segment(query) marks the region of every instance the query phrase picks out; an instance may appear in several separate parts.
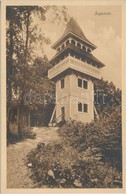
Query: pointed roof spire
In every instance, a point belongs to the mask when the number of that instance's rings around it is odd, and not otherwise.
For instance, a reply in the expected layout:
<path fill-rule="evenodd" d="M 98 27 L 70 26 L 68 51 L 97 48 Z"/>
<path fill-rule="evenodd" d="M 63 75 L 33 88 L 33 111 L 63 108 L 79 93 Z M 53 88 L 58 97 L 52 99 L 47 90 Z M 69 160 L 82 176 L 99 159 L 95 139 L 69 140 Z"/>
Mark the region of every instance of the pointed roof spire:
<path fill-rule="evenodd" d="M 72 17 L 71 17 L 62 36 L 53 46 L 52 44 L 52 48 L 56 49 L 56 48 L 61 42 L 66 37 L 68 37 L 68 35 L 73 34 L 73 35 L 78 37 L 79 38 L 84 42 L 91 46 L 93 50 L 94 49 L 97 47 L 87 39 L 79 25 L 76 20 Z"/>
<path fill-rule="evenodd" d="M 76 20 L 72 17 L 71 17 L 68 23 L 65 31 L 63 35 L 64 35 L 70 32 L 73 33 L 82 39 L 90 44 L 94 45 L 86 38 L 86 37 L 83 32 Z"/>
<path fill-rule="evenodd" d="M 68 23 L 65 31 L 64 34 L 68 34 L 66 33 L 71 32 L 79 36 L 80 38 L 85 39 L 86 38 L 84 34 L 79 25 L 73 17 L 71 17 Z"/>

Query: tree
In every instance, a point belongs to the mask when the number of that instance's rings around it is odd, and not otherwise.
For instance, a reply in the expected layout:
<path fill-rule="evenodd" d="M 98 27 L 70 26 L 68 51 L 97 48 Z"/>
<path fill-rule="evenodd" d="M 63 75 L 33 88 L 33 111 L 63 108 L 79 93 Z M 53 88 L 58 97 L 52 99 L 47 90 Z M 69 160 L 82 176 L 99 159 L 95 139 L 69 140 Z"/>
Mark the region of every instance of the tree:
<path fill-rule="evenodd" d="M 121 90 L 115 87 L 115 86 L 111 81 L 109 84 L 109 82 L 102 79 L 101 80 L 95 81 L 95 88 L 94 86 L 95 94 L 94 98 L 95 104 L 95 106 L 98 113 L 101 118 L 105 116 L 107 116 L 113 112 L 118 106 L 121 106 Z"/>
<path fill-rule="evenodd" d="M 56 16 L 56 21 L 61 20 L 66 21 L 67 16 L 65 7 L 49 6 L 45 6 L 41 7 L 37 6 L 7 6 L 7 16 L 6 14 L 7 22 L 7 90 L 8 94 L 7 103 L 7 121 L 8 135 L 10 134 L 10 130 L 9 125 L 11 118 L 12 111 L 11 107 L 13 106 L 13 101 L 17 100 L 18 110 L 18 128 L 19 136 L 21 136 L 23 125 L 23 120 L 24 120 L 23 116 L 26 109 L 29 109 L 29 106 L 24 106 L 23 98 L 25 94 L 32 90 L 37 92 L 39 90 L 44 92 L 44 88 L 45 88 L 43 84 L 47 85 L 42 78 L 40 74 L 38 79 L 38 77 L 34 75 L 34 67 L 32 66 L 33 62 L 37 56 L 35 56 L 35 45 L 39 42 L 42 47 L 43 43 L 49 44 L 50 40 L 43 35 L 37 32 L 37 25 L 33 25 L 33 21 L 34 17 L 38 17 L 41 21 L 46 22 L 46 13 L 50 10 L 54 11 L 54 16 Z M 44 58 L 41 59 L 44 61 Z M 52 21 L 52 17 L 50 21 Z M 39 83 L 37 82 L 39 79 Z M 41 84 L 40 82 L 41 79 Z"/>

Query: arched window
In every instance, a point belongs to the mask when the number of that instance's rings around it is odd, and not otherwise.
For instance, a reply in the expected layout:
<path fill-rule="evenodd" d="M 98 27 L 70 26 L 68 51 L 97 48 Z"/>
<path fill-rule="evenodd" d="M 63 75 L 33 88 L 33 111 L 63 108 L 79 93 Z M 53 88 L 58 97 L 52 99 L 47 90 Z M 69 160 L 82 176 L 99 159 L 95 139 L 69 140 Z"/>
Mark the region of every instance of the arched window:
<path fill-rule="evenodd" d="M 60 47 L 56 50 L 59 52 L 60 52 Z"/>
<path fill-rule="evenodd" d="M 74 46 L 75 45 L 75 41 L 73 40 L 71 40 L 71 42 Z"/>
<path fill-rule="evenodd" d="M 70 42 L 68 39 L 66 42 L 66 44 L 67 46 Z"/>
<path fill-rule="evenodd" d="M 88 48 L 87 51 L 90 52 L 91 52 L 91 49 Z"/>
<path fill-rule="evenodd" d="M 77 43 L 77 45 L 80 49 L 81 48 L 81 44 L 79 43 Z"/>
<path fill-rule="evenodd" d="M 63 49 L 64 49 L 65 45 L 64 44 L 60 47 Z"/>
<path fill-rule="evenodd" d="M 82 46 L 82 49 L 86 51 L 86 47 L 84 46 Z"/>

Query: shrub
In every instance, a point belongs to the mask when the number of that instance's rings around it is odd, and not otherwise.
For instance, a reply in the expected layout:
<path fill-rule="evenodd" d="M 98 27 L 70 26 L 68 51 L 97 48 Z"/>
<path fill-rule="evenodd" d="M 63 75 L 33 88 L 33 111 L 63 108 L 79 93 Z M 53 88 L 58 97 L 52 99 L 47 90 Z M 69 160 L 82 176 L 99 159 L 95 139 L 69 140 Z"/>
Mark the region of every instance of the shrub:
<path fill-rule="evenodd" d="M 93 122 L 88 124 L 84 124 L 80 122 L 74 121 L 70 121 L 68 122 L 60 128 L 59 127 L 58 133 L 65 143 L 76 148 L 81 151 L 83 151 L 87 149 L 89 147 L 97 147 L 105 149 L 107 148 L 112 149 L 117 148 L 121 148 L 121 113 L 120 108 L 118 108 L 113 112 L 114 113 L 108 116 L 110 117 L 104 117 L 104 119 Z"/>
<path fill-rule="evenodd" d="M 45 187 L 70 188 L 111 188 L 122 187 L 121 173 L 116 168 L 111 166 L 109 162 L 104 162 L 106 163 L 101 162 L 101 155 L 99 155 L 99 150 L 95 148 L 89 148 L 85 151 L 80 153 L 75 149 L 69 146 L 65 146 L 61 144 L 52 143 L 45 146 L 44 147 L 42 143 L 42 148 L 40 145 L 28 155 L 28 163 L 30 163 L 32 167 L 31 166 L 32 173 L 32 177 L 37 184 L 36 187 Z"/>
<path fill-rule="evenodd" d="M 38 182 L 38 184 L 43 185 L 48 185 L 49 187 L 56 186 L 54 187 L 59 187 L 61 180 L 62 182 L 64 178 L 65 180 L 65 185 L 67 185 L 67 187 L 71 187 L 70 181 L 71 183 L 72 179 L 73 181 L 71 171 L 72 173 L 72 165 L 75 164 L 73 165 L 77 164 L 79 158 L 74 156 L 78 155 L 77 150 L 75 150 L 72 148 L 63 147 L 63 144 L 51 143 L 47 145 L 42 147 L 37 146 L 37 148 L 28 154 L 28 163 L 32 163 L 32 170 L 33 174 L 32 176 L 34 180 Z M 54 179 L 48 175 L 48 172 L 51 171 L 54 173 L 55 179 Z"/>
<path fill-rule="evenodd" d="M 71 120 L 63 124 L 63 126 L 61 122 L 58 131 L 60 138 L 60 143 L 55 143 L 49 144 L 45 146 L 43 143 L 38 144 L 36 149 L 29 153 L 28 158 L 28 163 L 31 168 L 32 173 L 32 177 L 37 184 L 37 187 L 43 187 L 74 188 L 122 188 L 122 151 L 121 128 L 121 92 L 115 88 L 113 84 L 108 84 L 108 82 L 102 82 L 103 87 L 108 95 L 106 100 L 107 105 L 105 106 L 97 105 L 97 108 L 100 113 L 100 119 L 88 124 L 83 124 L 83 123 Z M 94 87 L 97 89 L 97 86 Z"/>
<path fill-rule="evenodd" d="M 110 163 L 121 171 L 122 165 L 122 150 L 121 129 L 121 112 L 120 107 L 117 107 L 113 113 L 108 116 L 110 117 L 104 117 L 103 119 L 87 124 L 83 124 L 79 122 L 75 121 L 70 121 L 68 122 L 58 130 L 58 132 L 64 144 L 71 146 L 78 150 L 80 152 L 86 151 L 85 150 L 90 147 L 93 148 L 99 148 L 99 149 L 102 154 L 102 160 L 112 162 Z"/>

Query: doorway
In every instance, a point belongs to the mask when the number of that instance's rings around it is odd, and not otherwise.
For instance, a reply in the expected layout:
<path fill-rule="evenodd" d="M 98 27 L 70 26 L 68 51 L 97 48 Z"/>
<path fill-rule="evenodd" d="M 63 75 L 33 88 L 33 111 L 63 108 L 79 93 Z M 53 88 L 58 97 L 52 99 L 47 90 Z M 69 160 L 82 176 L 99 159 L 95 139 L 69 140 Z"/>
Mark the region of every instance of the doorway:
<path fill-rule="evenodd" d="M 61 107 L 61 121 L 65 121 L 65 107 Z"/>

